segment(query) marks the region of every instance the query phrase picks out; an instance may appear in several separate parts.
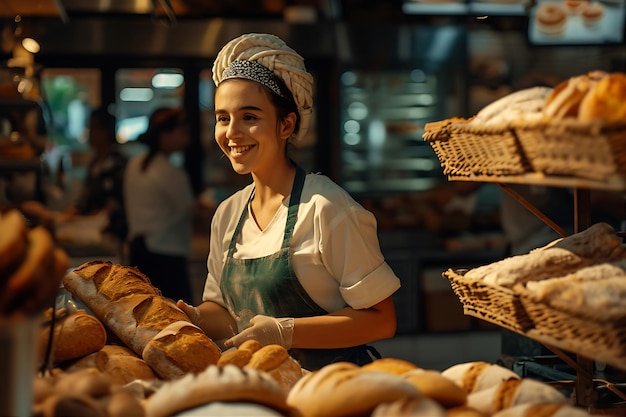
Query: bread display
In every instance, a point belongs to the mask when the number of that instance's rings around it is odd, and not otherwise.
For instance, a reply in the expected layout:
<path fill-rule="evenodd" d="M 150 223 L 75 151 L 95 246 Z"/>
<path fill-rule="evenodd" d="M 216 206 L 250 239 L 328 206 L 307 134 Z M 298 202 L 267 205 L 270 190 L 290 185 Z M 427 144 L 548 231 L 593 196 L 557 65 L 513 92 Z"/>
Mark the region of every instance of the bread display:
<path fill-rule="evenodd" d="M 408 372 L 419 369 L 416 365 L 411 362 L 404 360 L 396 358 L 380 358 L 362 366 L 362 370 L 373 371 L 377 371 L 388 372 L 393 374 L 402 375 L 406 374 Z"/>
<path fill-rule="evenodd" d="M 252 369 L 244 369 L 231 365 L 220 367 L 213 365 L 198 374 L 188 374 L 181 378 L 167 382 L 155 393 L 144 401 L 144 406 L 147 417 L 165 417 L 174 415 L 184 410 L 215 402 L 255 403 L 263 405 L 287 414 L 289 409 L 284 391 L 267 373 Z"/>
<path fill-rule="evenodd" d="M 82 302 L 127 346 L 140 356 L 163 378 L 172 378 L 181 376 L 187 372 L 199 372 L 211 364 L 216 364 L 221 352 L 216 344 L 197 327 L 190 323 L 185 313 L 177 307 L 173 300 L 161 296 L 157 288 L 151 285 L 149 279 L 136 268 L 117 265 L 107 261 L 94 261 L 85 263 L 66 275 L 63 281 L 65 287 L 71 294 Z"/>
<path fill-rule="evenodd" d="M 489 104 L 483 108 L 470 120 L 470 124 L 478 126 L 489 126 L 512 122 L 521 118 L 525 120 L 536 120 L 542 117 L 545 104 L 548 99 L 553 92 L 551 87 L 538 86 L 516 91 L 505 96 Z"/>

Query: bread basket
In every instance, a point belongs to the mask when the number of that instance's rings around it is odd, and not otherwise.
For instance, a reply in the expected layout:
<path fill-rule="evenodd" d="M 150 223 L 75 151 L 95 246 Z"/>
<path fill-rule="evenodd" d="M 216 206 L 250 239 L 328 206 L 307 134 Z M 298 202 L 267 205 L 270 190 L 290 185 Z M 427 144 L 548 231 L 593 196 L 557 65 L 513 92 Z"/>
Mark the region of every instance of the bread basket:
<path fill-rule="evenodd" d="M 615 177 L 623 177 L 626 173 L 626 123 L 614 124 L 590 123 L 584 123 L 572 118 L 555 121 L 539 121 L 513 124 L 513 128 L 518 139 L 522 150 L 533 171 L 549 175 L 560 175 L 600 181 L 605 181 Z"/>
<path fill-rule="evenodd" d="M 464 276 L 467 270 L 457 270 L 449 269 L 442 274 L 444 278 L 448 279 L 453 291 L 463 306 L 464 314 L 476 317 L 513 331 L 520 333 L 524 333 L 533 327 L 533 322 L 526 312 L 517 294 L 510 288 L 486 283 L 480 280 L 467 278 Z"/>
<path fill-rule="evenodd" d="M 497 125 L 486 127 L 472 124 L 469 120 L 458 118 L 453 118 L 426 124 L 423 139 L 430 144 L 437 156 L 442 166 L 444 175 L 463 177 L 509 175 L 520 175 L 530 171 L 530 166 L 524 156 L 514 130 L 507 125 Z"/>
<path fill-rule="evenodd" d="M 536 300 L 533 293 L 529 291 L 522 285 L 516 285 L 514 291 L 519 297 L 519 302 L 534 325 L 534 327 L 528 336 L 542 343 L 553 346 L 610 364 L 626 371 L 626 325 L 623 320 L 615 321 L 603 321 L 593 320 L 582 315 L 576 315 L 556 309 L 545 303 Z"/>

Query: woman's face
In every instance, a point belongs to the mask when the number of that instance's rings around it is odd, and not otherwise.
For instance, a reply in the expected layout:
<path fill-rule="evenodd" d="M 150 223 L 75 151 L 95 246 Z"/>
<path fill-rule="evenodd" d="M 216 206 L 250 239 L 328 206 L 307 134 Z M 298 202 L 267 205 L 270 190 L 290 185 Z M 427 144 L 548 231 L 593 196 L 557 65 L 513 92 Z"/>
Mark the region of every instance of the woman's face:
<path fill-rule="evenodd" d="M 270 172 L 280 163 L 287 158 L 285 152 L 286 142 L 294 128 L 295 116 L 289 117 L 284 122 L 278 122 L 276 110 L 262 86 L 253 81 L 237 79 L 231 79 L 220 84 L 215 93 L 215 111 L 216 115 L 215 136 L 216 141 L 222 150 L 228 157 L 235 171 L 240 174 Z"/>

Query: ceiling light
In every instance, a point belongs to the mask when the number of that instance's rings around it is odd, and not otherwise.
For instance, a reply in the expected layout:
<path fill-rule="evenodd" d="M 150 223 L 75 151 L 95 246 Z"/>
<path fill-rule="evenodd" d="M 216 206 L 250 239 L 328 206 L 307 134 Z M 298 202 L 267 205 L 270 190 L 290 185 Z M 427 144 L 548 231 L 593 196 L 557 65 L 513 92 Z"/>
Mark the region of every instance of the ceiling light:
<path fill-rule="evenodd" d="M 184 83 L 184 78 L 182 74 L 174 73 L 160 73 L 153 76 L 152 81 L 153 87 L 157 88 L 172 89 L 180 87 Z"/>
<path fill-rule="evenodd" d="M 40 45 L 35 39 L 27 37 L 22 40 L 22 45 L 25 50 L 33 54 L 39 53 L 40 49 Z"/>

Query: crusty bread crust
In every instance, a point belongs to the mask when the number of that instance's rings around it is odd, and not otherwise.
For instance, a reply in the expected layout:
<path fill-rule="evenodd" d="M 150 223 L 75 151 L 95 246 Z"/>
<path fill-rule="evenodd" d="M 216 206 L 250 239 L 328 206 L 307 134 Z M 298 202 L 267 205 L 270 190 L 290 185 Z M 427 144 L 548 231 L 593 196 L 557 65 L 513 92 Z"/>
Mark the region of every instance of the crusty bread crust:
<path fill-rule="evenodd" d="M 166 327 L 147 343 L 142 353 L 143 360 L 162 378 L 167 380 L 181 377 L 188 373 L 197 373 L 201 372 L 211 365 L 217 364 L 221 354 L 217 346 L 200 328 L 186 321 L 178 321 Z"/>
<path fill-rule="evenodd" d="M 405 398 L 416 398 L 421 396 L 418 390 L 409 382 L 400 376 L 386 372 L 362 370 L 359 366 L 348 362 L 338 362 L 326 366 L 302 377 L 290 391 L 286 402 L 296 409 L 304 417 L 348 416 L 357 415 L 368 415 L 380 404 L 386 402 L 392 402 Z"/>
<path fill-rule="evenodd" d="M 262 404 L 287 414 L 290 409 L 286 403 L 286 395 L 277 383 L 267 373 L 253 369 L 245 369 L 230 365 L 220 367 L 216 366 L 210 366 L 199 374 L 188 374 L 178 379 L 167 382 L 156 392 L 145 401 L 144 405 L 147 417 L 165 417 L 173 415 L 181 411 L 216 401 L 233 402 L 250 402 Z"/>

